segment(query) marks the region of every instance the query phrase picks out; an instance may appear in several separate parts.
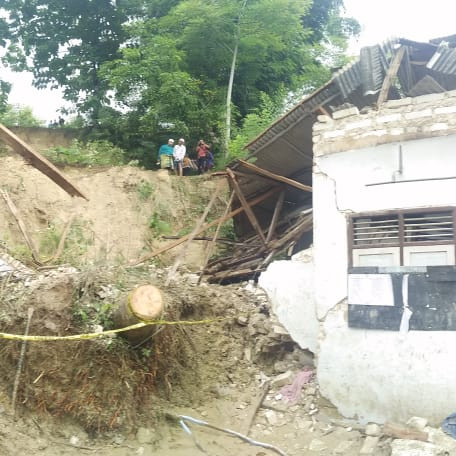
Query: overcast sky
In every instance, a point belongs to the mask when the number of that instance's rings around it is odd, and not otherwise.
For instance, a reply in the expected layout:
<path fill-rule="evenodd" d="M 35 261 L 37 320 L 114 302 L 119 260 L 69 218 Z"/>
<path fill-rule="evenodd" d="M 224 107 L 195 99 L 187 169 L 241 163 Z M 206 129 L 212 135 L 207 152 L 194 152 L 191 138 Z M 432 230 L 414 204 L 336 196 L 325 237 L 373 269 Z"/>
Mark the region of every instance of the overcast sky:
<path fill-rule="evenodd" d="M 361 23 L 362 31 L 359 40 L 351 44 L 350 51 L 356 54 L 360 47 L 381 42 L 390 37 L 404 37 L 418 41 L 427 41 L 432 38 L 456 34 L 455 18 L 456 14 L 456 0 L 435 0 L 431 1 L 419 0 L 345 0 L 346 10 L 347 15 L 355 17 Z M 31 75 L 11 73 L 2 70 L 0 74 L 7 80 L 13 83 L 13 88 L 11 92 L 9 102 L 13 104 L 18 104 L 31 106 L 36 116 L 48 122 L 58 119 L 58 108 L 62 106 L 63 102 L 59 91 L 39 90 L 34 89 L 31 84 Z"/>

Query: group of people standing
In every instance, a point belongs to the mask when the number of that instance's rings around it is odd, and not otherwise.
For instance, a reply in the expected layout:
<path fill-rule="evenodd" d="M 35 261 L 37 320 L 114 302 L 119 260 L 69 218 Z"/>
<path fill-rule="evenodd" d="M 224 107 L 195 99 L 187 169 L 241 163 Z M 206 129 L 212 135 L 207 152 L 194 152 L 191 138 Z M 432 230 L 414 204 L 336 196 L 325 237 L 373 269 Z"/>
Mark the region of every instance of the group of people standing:
<path fill-rule="evenodd" d="M 160 147 L 158 152 L 157 163 L 162 169 L 173 169 L 178 176 L 182 176 L 184 168 L 194 168 L 194 162 L 187 156 L 187 152 L 185 144 L 185 140 L 182 137 L 175 146 L 174 139 L 169 139 L 168 142 Z M 198 174 L 202 174 L 212 168 L 213 164 L 213 156 L 208 145 L 203 140 L 199 140 L 196 149 L 196 167 L 198 171 Z"/>

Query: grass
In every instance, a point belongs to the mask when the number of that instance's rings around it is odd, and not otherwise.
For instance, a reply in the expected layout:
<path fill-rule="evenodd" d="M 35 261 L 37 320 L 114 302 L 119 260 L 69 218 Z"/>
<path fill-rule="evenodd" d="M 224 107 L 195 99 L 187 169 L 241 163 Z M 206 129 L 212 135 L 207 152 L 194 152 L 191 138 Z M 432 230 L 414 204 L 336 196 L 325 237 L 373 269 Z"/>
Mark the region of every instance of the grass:
<path fill-rule="evenodd" d="M 152 194 L 154 190 L 154 187 L 148 182 L 144 180 L 142 180 L 136 185 L 136 190 L 138 197 L 141 202 L 145 202 L 149 199 Z"/>

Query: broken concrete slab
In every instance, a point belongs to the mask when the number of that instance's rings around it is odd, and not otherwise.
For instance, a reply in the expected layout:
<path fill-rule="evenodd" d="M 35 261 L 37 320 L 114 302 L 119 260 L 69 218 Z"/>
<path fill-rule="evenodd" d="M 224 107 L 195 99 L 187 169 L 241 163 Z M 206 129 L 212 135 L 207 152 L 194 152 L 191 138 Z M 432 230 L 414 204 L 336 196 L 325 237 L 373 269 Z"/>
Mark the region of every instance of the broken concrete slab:
<path fill-rule="evenodd" d="M 279 388 L 288 384 L 292 381 L 294 375 L 292 371 L 288 371 L 284 373 L 277 376 L 273 378 L 271 382 L 271 386 L 275 388 Z"/>
<path fill-rule="evenodd" d="M 288 332 L 292 339 L 304 349 L 308 349 L 312 352 L 316 351 L 318 343 L 319 323 L 317 319 L 314 292 L 312 249 L 307 249 L 302 261 L 276 261 L 269 265 L 268 269 L 260 275 L 259 286 L 265 290 L 272 305 L 273 310 L 279 321 Z"/>
<path fill-rule="evenodd" d="M 376 448 L 379 441 L 379 437 L 367 436 L 364 442 L 359 454 L 362 455 L 374 455 L 375 453 Z"/>
<path fill-rule="evenodd" d="M 447 454 L 447 453 L 443 448 L 428 442 L 423 442 L 412 440 L 403 440 L 399 439 L 393 441 L 391 445 L 392 452 L 390 456 L 443 456 Z"/>

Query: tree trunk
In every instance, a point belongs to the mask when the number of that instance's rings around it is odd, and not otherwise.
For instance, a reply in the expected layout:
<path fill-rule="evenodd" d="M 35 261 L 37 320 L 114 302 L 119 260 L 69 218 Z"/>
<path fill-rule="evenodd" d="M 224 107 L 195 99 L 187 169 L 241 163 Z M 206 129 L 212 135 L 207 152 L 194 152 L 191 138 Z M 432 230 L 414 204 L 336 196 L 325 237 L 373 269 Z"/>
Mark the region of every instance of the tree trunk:
<path fill-rule="evenodd" d="M 157 287 L 150 285 L 142 285 L 131 291 L 125 299 L 125 295 L 119 304 L 113 315 L 114 327 L 119 328 L 126 327 L 144 321 L 156 320 L 162 318 L 165 307 L 163 297 L 161 292 Z M 158 328 L 156 325 L 150 325 L 145 327 L 132 330 L 121 333 L 131 344 L 136 345 L 140 344 L 150 338 Z"/>
<path fill-rule="evenodd" d="M 228 148 L 230 139 L 231 131 L 231 106 L 232 90 L 233 86 L 235 69 L 237 57 L 239 42 L 239 37 L 237 37 L 233 54 L 232 62 L 231 64 L 230 75 L 227 92 L 226 107 L 226 119 L 225 142 L 225 157 L 229 156 L 228 155 Z"/>
<path fill-rule="evenodd" d="M 240 38 L 241 32 L 241 22 L 242 16 L 248 0 L 244 0 L 241 7 L 237 21 L 237 28 L 235 36 L 235 46 L 233 52 L 233 56 L 230 71 L 230 76 L 227 90 L 226 109 L 226 119 L 225 142 L 225 158 L 229 157 L 228 156 L 228 148 L 230 139 L 231 131 L 231 113 L 232 91 L 233 87 L 235 70 L 237 59 Z"/>

